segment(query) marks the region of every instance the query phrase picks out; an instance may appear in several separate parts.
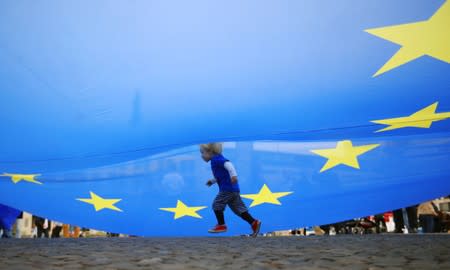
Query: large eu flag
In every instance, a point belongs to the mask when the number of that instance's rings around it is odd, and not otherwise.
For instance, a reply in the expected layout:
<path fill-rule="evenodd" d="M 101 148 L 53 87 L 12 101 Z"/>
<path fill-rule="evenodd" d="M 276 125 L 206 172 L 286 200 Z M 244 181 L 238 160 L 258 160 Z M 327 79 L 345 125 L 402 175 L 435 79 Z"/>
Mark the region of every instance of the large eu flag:
<path fill-rule="evenodd" d="M 450 194 L 450 65 L 450 2 L 441 0 L 359 1 L 355 0 L 247 1 L 69 1 L 18 1 L 0 2 L 0 203 L 52 219 L 85 227 L 138 235 L 203 235 L 216 223 L 211 205 L 218 187 L 207 188 L 204 183 L 212 177 L 210 167 L 200 157 L 198 143 L 225 141 L 223 154 L 236 166 L 242 196 L 252 215 L 262 220 L 262 232 L 329 223 L 391 210 Z M 225 215 L 230 235 L 249 233 L 248 225 L 228 210 Z"/>

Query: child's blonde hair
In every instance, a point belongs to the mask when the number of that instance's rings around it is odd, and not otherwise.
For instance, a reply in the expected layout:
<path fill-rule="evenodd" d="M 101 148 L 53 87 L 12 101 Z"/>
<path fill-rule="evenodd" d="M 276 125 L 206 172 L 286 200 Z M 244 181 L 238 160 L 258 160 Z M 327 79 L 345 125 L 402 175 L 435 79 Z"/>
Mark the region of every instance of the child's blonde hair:
<path fill-rule="evenodd" d="M 208 143 L 206 144 L 200 144 L 200 148 L 205 151 L 208 152 L 215 154 L 221 154 L 222 152 L 222 143 Z"/>

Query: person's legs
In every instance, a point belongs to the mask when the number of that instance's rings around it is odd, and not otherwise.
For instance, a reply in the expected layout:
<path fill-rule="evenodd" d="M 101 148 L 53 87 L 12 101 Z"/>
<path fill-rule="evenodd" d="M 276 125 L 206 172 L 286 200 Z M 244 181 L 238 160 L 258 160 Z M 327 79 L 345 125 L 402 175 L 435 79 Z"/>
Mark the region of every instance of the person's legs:
<path fill-rule="evenodd" d="M 428 232 L 431 233 L 436 232 L 434 231 L 435 227 L 435 217 L 431 215 L 430 215 L 428 216 L 427 216 Z"/>
<path fill-rule="evenodd" d="M 406 208 L 407 213 L 410 227 L 411 231 L 416 232 L 417 232 L 418 225 L 417 218 L 417 205 L 413 206 L 411 206 Z"/>
<path fill-rule="evenodd" d="M 224 211 L 216 210 L 214 210 L 215 215 L 217 220 L 217 224 L 219 225 L 223 225 L 225 224 L 224 217 Z"/>
<path fill-rule="evenodd" d="M 51 237 L 54 238 L 58 238 L 60 237 L 60 233 L 62 228 L 62 226 L 56 226 L 53 228 L 52 235 Z"/>
<path fill-rule="evenodd" d="M 442 227 L 441 225 L 441 221 L 439 217 L 435 216 L 433 219 L 434 226 L 433 231 L 434 232 L 441 232 Z"/>
<path fill-rule="evenodd" d="M 211 233 L 216 233 L 223 232 L 227 231 L 227 228 L 225 224 L 224 215 L 224 211 L 227 203 L 229 199 L 229 193 L 231 192 L 219 192 L 216 197 L 213 203 L 212 207 L 214 211 L 217 221 L 217 225 L 213 228 L 207 231 Z"/>
<path fill-rule="evenodd" d="M 21 238 L 22 236 L 22 229 L 24 225 L 24 221 L 23 218 L 18 218 L 16 221 L 16 233 L 15 237 L 17 238 Z"/>
<path fill-rule="evenodd" d="M 249 213 L 247 210 L 246 212 L 245 212 L 241 214 L 240 215 L 241 218 L 246 221 L 251 225 L 255 220 Z"/>
<path fill-rule="evenodd" d="M 254 220 L 250 215 L 248 212 L 248 208 L 245 205 L 241 198 L 239 193 L 237 192 L 232 192 L 230 198 L 227 203 L 231 210 L 238 216 L 250 223 L 254 221 Z"/>
<path fill-rule="evenodd" d="M 432 233 L 434 230 L 434 216 L 430 215 L 422 215 L 419 217 L 423 230 L 424 233 Z"/>
<path fill-rule="evenodd" d="M 422 232 L 426 233 L 425 232 L 425 227 L 426 223 L 425 218 L 423 215 L 419 215 L 419 226 L 422 227 Z"/>
<path fill-rule="evenodd" d="M 11 230 L 9 230 L 5 228 L 3 228 L 3 234 L 2 232 L 1 238 L 12 238 L 12 234 Z"/>
<path fill-rule="evenodd" d="M 253 231 L 252 236 L 256 236 L 259 232 L 261 224 L 262 223 L 258 220 L 254 219 L 250 214 L 247 208 L 241 198 L 239 193 L 238 192 L 234 192 L 232 197 L 228 203 L 228 205 L 232 211 L 250 224 Z"/>
<path fill-rule="evenodd" d="M 42 226 L 38 226 L 37 224 L 36 228 L 37 226 L 37 238 L 41 238 L 42 236 L 43 231 L 44 231 Z"/>
<path fill-rule="evenodd" d="M 4 225 L 2 222 L 0 225 L 0 238 L 11 238 L 12 236 L 12 234 L 11 229 L 7 228 L 7 225 Z"/>
<path fill-rule="evenodd" d="M 402 210 L 401 208 L 393 211 L 393 214 L 395 226 L 395 232 L 398 233 L 402 233 L 403 227 L 404 227 L 403 216 Z"/>
<path fill-rule="evenodd" d="M 213 203 L 212 207 L 216 216 L 217 222 L 217 224 L 221 225 L 225 224 L 224 215 L 224 213 L 223 215 L 226 206 L 229 199 L 229 192 L 219 192 L 215 198 Z"/>
<path fill-rule="evenodd" d="M 380 215 L 375 215 L 376 233 L 380 233 L 382 230 L 381 226 L 382 227 L 385 228 L 386 226 L 384 219 L 384 217 L 381 213 Z"/>

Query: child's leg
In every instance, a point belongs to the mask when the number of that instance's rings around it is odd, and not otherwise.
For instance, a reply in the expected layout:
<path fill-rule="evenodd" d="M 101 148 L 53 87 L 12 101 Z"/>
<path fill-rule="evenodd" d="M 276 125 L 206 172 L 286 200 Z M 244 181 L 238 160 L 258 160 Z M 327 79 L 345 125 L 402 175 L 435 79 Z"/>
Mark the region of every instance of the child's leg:
<path fill-rule="evenodd" d="M 255 220 L 249 213 L 247 210 L 246 212 L 245 212 L 241 214 L 240 213 L 240 217 L 246 221 L 251 225 Z"/>
<path fill-rule="evenodd" d="M 224 212 L 226 205 L 227 198 L 227 194 L 223 192 L 219 192 L 214 201 L 212 206 L 216 217 L 217 219 L 217 225 L 208 231 L 208 232 L 213 233 L 219 233 L 226 232 L 227 230 L 227 226 L 225 225 L 224 216 Z"/>
<path fill-rule="evenodd" d="M 228 204 L 232 211 L 250 224 L 253 232 L 250 236 L 256 237 L 258 234 L 260 230 L 261 225 L 261 221 L 259 220 L 254 219 L 249 213 L 247 208 L 243 202 L 241 198 L 239 193 L 235 193 L 235 195 L 233 198 Z"/>
<path fill-rule="evenodd" d="M 224 212 L 227 202 L 229 195 L 225 192 L 219 192 L 214 200 L 212 207 L 214 211 L 217 220 L 217 224 L 220 225 L 224 225 L 225 223 L 224 216 Z"/>
<path fill-rule="evenodd" d="M 223 211 L 215 210 L 214 211 L 217 221 L 218 226 L 219 225 L 223 225 L 225 224 L 224 217 L 224 213 Z"/>
<path fill-rule="evenodd" d="M 239 194 L 240 193 L 235 193 L 233 199 L 229 201 L 228 205 L 236 215 L 240 216 L 242 219 L 246 221 L 251 225 L 255 220 L 249 213 L 247 208 L 241 198 Z"/>

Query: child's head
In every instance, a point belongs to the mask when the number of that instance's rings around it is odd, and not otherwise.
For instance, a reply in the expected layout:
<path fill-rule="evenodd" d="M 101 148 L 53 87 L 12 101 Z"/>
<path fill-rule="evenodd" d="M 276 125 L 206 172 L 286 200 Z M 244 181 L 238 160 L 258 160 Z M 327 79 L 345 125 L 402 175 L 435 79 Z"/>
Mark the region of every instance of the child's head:
<path fill-rule="evenodd" d="M 200 149 L 201 155 L 204 161 L 206 162 L 210 161 L 213 156 L 222 153 L 222 143 L 208 143 L 206 144 L 202 144 L 200 145 Z"/>

